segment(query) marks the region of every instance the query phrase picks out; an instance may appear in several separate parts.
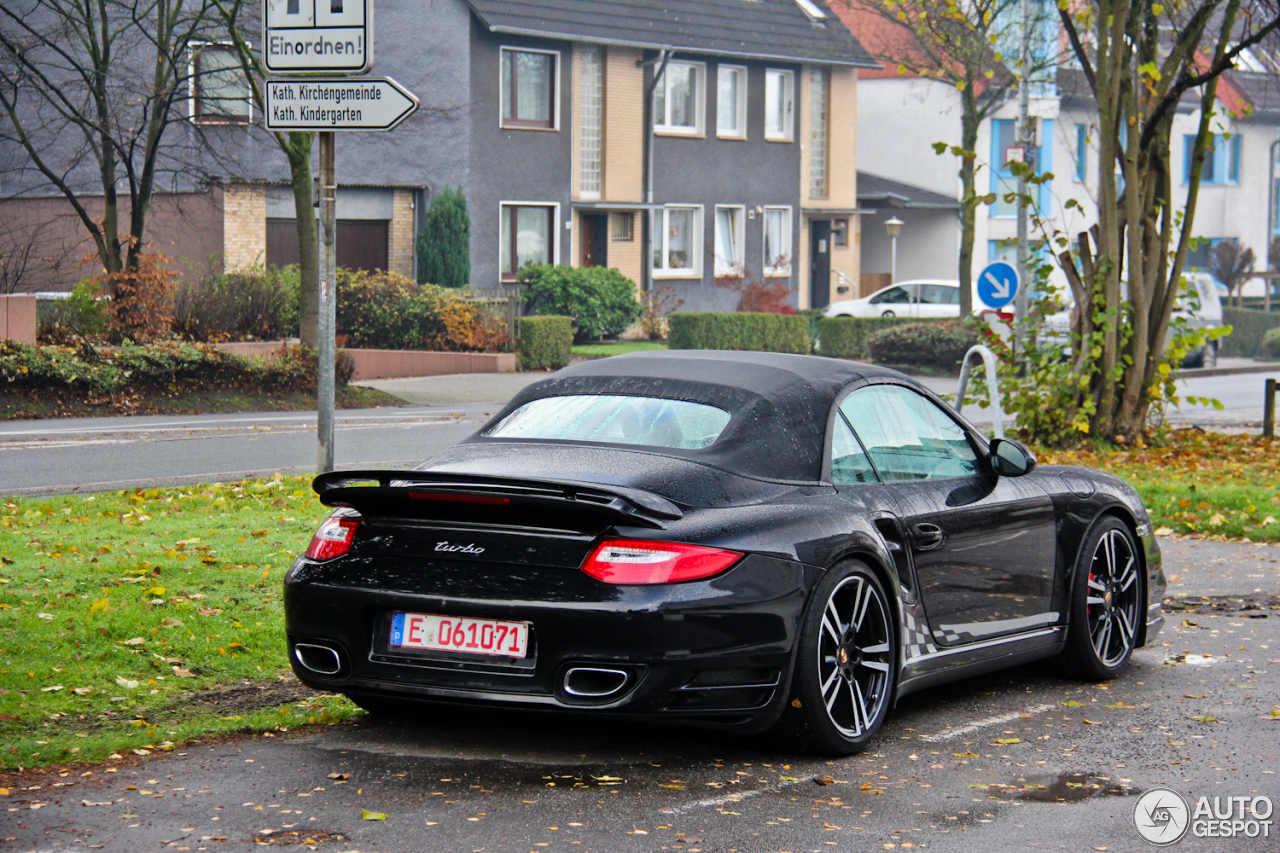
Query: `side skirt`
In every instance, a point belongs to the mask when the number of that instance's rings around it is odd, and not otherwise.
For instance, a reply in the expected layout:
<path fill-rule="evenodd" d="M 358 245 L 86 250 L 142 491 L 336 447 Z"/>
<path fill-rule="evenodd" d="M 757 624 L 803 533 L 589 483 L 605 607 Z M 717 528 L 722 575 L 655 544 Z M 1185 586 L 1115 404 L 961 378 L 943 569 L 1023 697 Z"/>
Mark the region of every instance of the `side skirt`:
<path fill-rule="evenodd" d="M 1008 637 L 944 649 L 914 658 L 904 665 L 900 675 L 896 698 L 930 687 L 1056 656 L 1064 646 L 1066 634 L 1062 627 L 1056 626 Z"/>

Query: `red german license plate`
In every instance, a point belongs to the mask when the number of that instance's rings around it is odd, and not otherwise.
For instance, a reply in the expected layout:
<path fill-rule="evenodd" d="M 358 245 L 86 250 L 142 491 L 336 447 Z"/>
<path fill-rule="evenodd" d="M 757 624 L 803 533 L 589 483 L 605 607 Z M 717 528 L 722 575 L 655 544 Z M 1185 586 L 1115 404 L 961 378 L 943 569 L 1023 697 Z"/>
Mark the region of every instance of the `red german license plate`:
<path fill-rule="evenodd" d="M 461 617 L 397 612 L 393 614 L 389 643 L 390 647 L 427 649 L 519 658 L 526 657 L 529 623 L 492 620 Z"/>

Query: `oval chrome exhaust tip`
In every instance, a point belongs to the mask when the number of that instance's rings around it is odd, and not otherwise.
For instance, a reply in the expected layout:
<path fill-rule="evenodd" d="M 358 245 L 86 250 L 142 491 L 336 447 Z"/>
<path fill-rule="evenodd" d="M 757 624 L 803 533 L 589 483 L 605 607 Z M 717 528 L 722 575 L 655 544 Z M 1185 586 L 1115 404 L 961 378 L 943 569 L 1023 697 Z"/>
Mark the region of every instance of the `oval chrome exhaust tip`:
<path fill-rule="evenodd" d="M 620 692 L 627 683 L 629 673 L 615 669 L 587 667 L 573 667 L 566 671 L 563 681 L 563 689 L 567 695 L 586 698 L 603 698 Z"/>
<path fill-rule="evenodd" d="M 340 672 L 342 667 L 340 654 L 334 649 L 323 645 L 304 643 L 297 643 L 294 647 L 294 655 L 299 664 L 310 671 L 326 675 L 335 675 Z"/>

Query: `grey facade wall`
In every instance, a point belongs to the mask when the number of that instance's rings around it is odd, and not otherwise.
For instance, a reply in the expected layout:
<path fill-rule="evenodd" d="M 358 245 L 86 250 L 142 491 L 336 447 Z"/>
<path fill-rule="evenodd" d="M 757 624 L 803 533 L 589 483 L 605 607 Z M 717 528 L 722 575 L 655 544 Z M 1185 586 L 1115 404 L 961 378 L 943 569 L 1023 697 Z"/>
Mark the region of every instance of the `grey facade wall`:
<path fill-rule="evenodd" d="M 763 274 L 763 216 L 754 210 L 771 205 L 790 205 L 792 233 L 792 275 L 787 278 L 768 279 L 784 282 L 792 292 L 790 303 L 796 305 L 801 211 L 800 185 L 802 146 L 799 137 L 799 111 L 805 107 L 800 98 L 800 66 L 733 59 L 728 64 L 748 67 L 747 118 L 747 140 L 717 139 L 715 128 L 717 109 L 716 75 L 719 61 L 713 57 L 678 55 L 677 59 L 706 62 L 706 134 L 701 138 L 655 135 L 654 160 L 654 202 L 662 204 L 698 204 L 703 206 L 702 280 L 655 278 L 654 287 L 671 287 L 684 302 L 681 311 L 734 310 L 739 302 L 736 292 L 714 286 L 715 205 L 743 205 L 748 212 L 744 244 L 744 276 L 759 279 Z M 790 142 L 766 142 L 764 134 L 765 98 L 765 73 L 767 68 L 789 69 L 795 73 L 794 139 Z"/>
<path fill-rule="evenodd" d="M 501 202 L 537 202 L 560 205 L 555 225 L 556 262 L 570 265 L 571 233 L 564 223 L 571 223 L 572 111 L 572 45 L 568 42 L 493 35 L 477 22 L 472 25 L 471 101 L 471 169 L 467 192 L 471 223 L 472 284 L 481 288 L 499 285 L 500 211 Z M 501 48 L 506 46 L 558 51 L 558 127 L 554 129 L 507 129 L 500 126 Z"/>

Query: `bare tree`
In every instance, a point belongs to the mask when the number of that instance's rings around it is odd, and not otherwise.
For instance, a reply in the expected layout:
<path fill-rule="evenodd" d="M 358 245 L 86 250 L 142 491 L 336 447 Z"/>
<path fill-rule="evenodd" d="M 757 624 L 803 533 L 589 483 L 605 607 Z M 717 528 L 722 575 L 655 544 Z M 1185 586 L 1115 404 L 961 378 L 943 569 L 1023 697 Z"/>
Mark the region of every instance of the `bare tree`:
<path fill-rule="evenodd" d="M 962 317 L 972 313 L 972 285 L 977 205 L 996 201 L 994 194 L 978 194 L 976 188 L 978 134 L 983 121 L 1006 102 L 1016 90 L 1020 75 L 1034 81 L 1049 76 L 1061 60 L 1056 39 L 1045 36 L 1056 31 L 1053 8 L 1042 0 L 1031 1 L 1027 25 L 1036 35 L 1031 63 L 1021 69 L 1017 53 L 1023 17 L 1023 0 L 833 0 L 856 13 L 851 28 L 872 57 L 904 71 L 956 88 L 961 104 L 960 144 L 950 150 L 958 157 L 961 186 L 961 238 L 958 263 Z M 949 149 L 943 142 L 934 145 L 940 155 Z M 859 27 L 859 18 L 869 26 Z"/>
<path fill-rule="evenodd" d="M 1067 407 L 1086 416 L 1092 434 L 1129 441 L 1140 437 L 1157 380 L 1193 227 L 1203 165 L 1214 136 L 1211 127 L 1219 78 L 1243 51 L 1263 41 L 1280 26 L 1280 4 L 1275 0 L 1201 0 L 1164 4 L 1151 0 L 1083 0 L 1058 6 L 1062 25 L 1098 106 L 1101 163 L 1117 163 L 1117 169 L 1099 169 L 1098 226 L 1079 235 L 1079 257 L 1064 251 L 1059 257 L 1081 311 L 1081 335 L 1074 366 L 1078 381 Z M 1171 148 L 1174 115 L 1185 98 L 1197 104 L 1200 117 L 1184 197 L 1176 198 Z"/>
<path fill-rule="evenodd" d="M 18 169 L 35 174 L 35 182 L 51 187 L 66 200 L 89 235 L 103 267 L 109 273 L 136 266 L 146 244 L 147 219 L 154 194 L 164 174 L 189 174 L 200 171 L 194 160 L 181 149 L 192 143 L 193 136 L 180 139 L 177 147 L 165 142 L 175 124 L 186 124 L 180 101 L 189 92 L 192 48 L 215 37 L 219 22 L 210 0 L 8 0 L 0 5 L 0 107 L 8 122 L 0 123 L 0 138 L 25 157 Z M 23 173 L 21 181 L 31 183 L 32 175 Z"/>
<path fill-rule="evenodd" d="M 1229 296 L 1234 294 L 1234 306 L 1239 308 L 1241 296 L 1240 290 L 1252 272 L 1255 259 L 1255 254 L 1251 248 L 1241 246 L 1234 240 L 1223 240 L 1209 251 L 1209 271 L 1226 286 Z"/>

